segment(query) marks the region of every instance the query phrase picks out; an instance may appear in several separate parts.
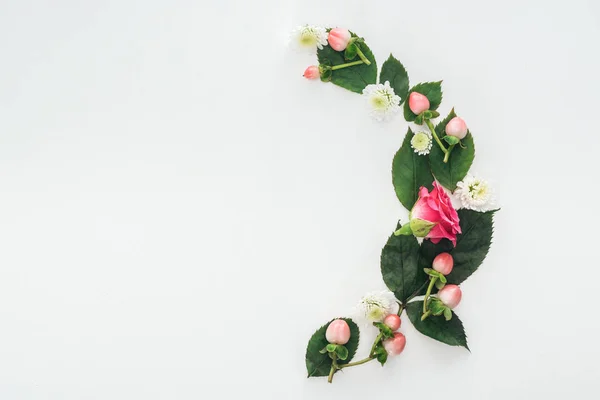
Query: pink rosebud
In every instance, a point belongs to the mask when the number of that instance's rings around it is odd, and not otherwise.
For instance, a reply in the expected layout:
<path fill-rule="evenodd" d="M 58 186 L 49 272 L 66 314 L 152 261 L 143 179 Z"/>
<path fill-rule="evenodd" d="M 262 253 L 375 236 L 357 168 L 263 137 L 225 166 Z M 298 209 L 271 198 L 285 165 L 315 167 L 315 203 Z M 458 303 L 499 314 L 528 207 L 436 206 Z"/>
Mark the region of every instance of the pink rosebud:
<path fill-rule="evenodd" d="M 401 325 L 401 321 L 400 317 L 396 314 L 389 314 L 384 318 L 383 323 L 387 326 L 393 331 L 395 331 L 399 329 Z"/>
<path fill-rule="evenodd" d="M 334 28 L 329 32 L 328 39 L 329 44 L 333 49 L 337 51 L 341 51 L 345 50 L 351 38 L 351 34 L 347 29 L 339 28 Z"/>
<path fill-rule="evenodd" d="M 305 71 L 303 75 L 305 78 L 310 79 L 316 79 L 320 77 L 320 71 L 318 66 L 316 66 L 312 65 L 314 66 L 309 66 Z"/>
<path fill-rule="evenodd" d="M 427 97 L 422 94 L 416 92 L 412 92 L 409 96 L 408 103 L 410 108 L 413 113 L 418 115 L 424 111 L 428 110 L 430 106 L 430 103 Z"/>
<path fill-rule="evenodd" d="M 383 345 L 388 354 L 392 356 L 398 355 L 404 350 L 406 343 L 406 339 L 403 334 L 399 332 L 395 332 L 393 338 L 387 339 L 383 341 Z"/>
<path fill-rule="evenodd" d="M 438 292 L 437 296 L 448 308 L 452 309 L 456 307 L 460 302 L 462 297 L 462 293 L 460 288 L 456 285 L 451 284 L 445 286 Z"/>
<path fill-rule="evenodd" d="M 346 344 L 350 338 L 350 330 L 349 326 L 346 321 L 340 319 L 336 319 L 330 323 L 326 331 L 326 338 L 329 343 L 337 344 L 342 345 Z"/>
<path fill-rule="evenodd" d="M 442 187 L 435 181 L 431 192 L 425 187 L 421 187 L 419 191 L 419 197 L 411 212 L 411 227 L 415 236 L 424 237 L 429 239 L 435 244 L 439 243 L 442 238 L 446 238 L 450 240 L 455 247 L 457 234 L 462 233 L 457 212 L 454 208 L 449 197 Z M 429 227 L 427 232 L 421 232 L 416 228 L 422 225 Z"/>
<path fill-rule="evenodd" d="M 453 268 L 453 257 L 448 253 L 442 253 L 434 258 L 432 265 L 434 270 L 444 275 L 450 274 Z"/>
<path fill-rule="evenodd" d="M 459 139 L 463 139 L 467 134 L 468 130 L 465 121 L 459 117 L 455 117 L 450 120 L 446 126 L 445 131 L 447 135 L 455 137 Z"/>

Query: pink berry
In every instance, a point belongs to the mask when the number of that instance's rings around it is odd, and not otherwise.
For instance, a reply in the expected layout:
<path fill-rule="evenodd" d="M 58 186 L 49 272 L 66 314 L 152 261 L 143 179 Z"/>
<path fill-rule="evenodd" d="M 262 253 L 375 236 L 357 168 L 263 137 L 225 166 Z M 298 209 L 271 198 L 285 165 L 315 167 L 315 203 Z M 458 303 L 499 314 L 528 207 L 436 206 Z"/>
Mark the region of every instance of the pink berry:
<path fill-rule="evenodd" d="M 341 51 L 345 50 L 351 38 L 351 34 L 347 29 L 339 28 L 334 28 L 329 32 L 328 39 L 329 45 L 336 51 Z"/>
<path fill-rule="evenodd" d="M 460 288 L 456 285 L 451 284 L 445 286 L 438 292 L 437 296 L 445 305 L 451 309 L 455 308 L 460 302 L 462 297 L 462 292 Z"/>
<path fill-rule="evenodd" d="M 350 330 L 349 326 L 346 321 L 340 319 L 336 319 L 330 323 L 326 331 L 326 338 L 329 343 L 344 345 L 349 341 L 350 337 Z"/>
<path fill-rule="evenodd" d="M 400 317 L 396 314 L 389 314 L 384 318 L 383 323 L 387 326 L 393 331 L 395 331 L 399 329 L 401 325 L 401 321 Z"/>
<path fill-rule="evenodd" d="M 406 343 L 406 339 L 403 334 L 399 332 L 395 332 L 393 338 L 387 339 L 383 341 L 383 345 L 388 354 L 392 356 L 398 355 L 404 350 Z"/>
<path fill-rule="evenodd" d="M 455 117 L 450 120 L 446 126 L 445 131 L 447 135 L 455 137 L 459 139 L 463 139 L 467 134 L 468 130 L 465 121 L 459 117 Z"/>
<path fill-rule="evenodd" d="M 309 66 L 305 71 L 303 75 L 305 78 L 310 79 L 316 79 L 320 77 L 320 73 L 319 68 L 320 67 L 312 65 L 314 66 Z"/>
<path fill-rule="evenodd" d="M 432 265 L 434 270 L 444 275 L 450 274 L 453 268 L 453 257 L 448 253 L 442 253 L 434 258 Z"/>
<path fill-rule="evenodd" d="M 422 94 L 416 92 L 412 92 L 409 96 L 408 103 L 410 108 L 413 113 L 418 115 L 424 111 L 428 110 L 430 106 L 430 103 L 427 97 Z"/>

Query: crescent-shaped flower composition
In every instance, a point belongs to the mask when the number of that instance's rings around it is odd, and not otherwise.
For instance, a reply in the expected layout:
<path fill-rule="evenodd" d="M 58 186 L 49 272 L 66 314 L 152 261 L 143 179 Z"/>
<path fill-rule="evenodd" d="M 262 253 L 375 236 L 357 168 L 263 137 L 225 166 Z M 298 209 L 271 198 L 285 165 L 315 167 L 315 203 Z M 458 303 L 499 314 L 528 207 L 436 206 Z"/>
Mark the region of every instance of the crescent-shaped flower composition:
<path fill-rule="evenodd" d="M 344 28 L 327 28 L 308 25 L 296 28 L 292 36 L 294 45 L 317 54 L 318 64 L 307 67 L 303 76 L 310 80 L 329 82 L 355 93 L 362 95 L 372 117 L 378 121 L 392 121 L 401 113 L 407 122 L 418 126 L 417 134 L 409 127 L 392 162 L 392 180 L 398 201 L 409 211 L 409 219 L 403 223 L 397 223 L 382 250 L 380 270 L 388 291 L 371 292 L 363 297 L 356 308 L 356 319 L 362 321 L 363 328 L 376 330 L 377 336 L 368 353 L 358 361 L 352 361 L 358 348 L 360 328 L 352 318 L 335 318 L 317 330 L 310 339 L 306 351 L 307 377 L 327 376 L 330 383 L 338 371 L 376 360 L 384 366 L 388 357 L 400 355 L 408 342 L 405 335 L 399 331 L 404 313 L 420 333 L 449 345 L 468 348 L 464 326 L 454 311 L 463 298 L 460 284 L 473 274 L 483 262 L 490 248 L 493 230 L 494 205 L 492 191 L 487 181 L 469 174 L 475 155 L 474 139 L 466 123 L 452 108 L 444 119 L 438 111 L 442 100 L 441 81 L 419 83 L 411 87 L 406 69 L 400 61 L 390 55 L 379 70 L 374 56 L 363 38 Z"/>

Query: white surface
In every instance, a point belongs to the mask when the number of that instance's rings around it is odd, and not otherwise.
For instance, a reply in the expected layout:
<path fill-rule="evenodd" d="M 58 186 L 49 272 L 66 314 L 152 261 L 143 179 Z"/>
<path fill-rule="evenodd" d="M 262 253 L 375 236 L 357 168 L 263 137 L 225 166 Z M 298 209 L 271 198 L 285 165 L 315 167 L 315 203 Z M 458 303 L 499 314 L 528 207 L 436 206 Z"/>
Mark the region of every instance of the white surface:
<path fill-rule="evenodd" d="M 445 399 L 597 399 L 600 351 L 597 339 L 597 198 L 598 122 L 600 8 L 595 1 L 428 1 L 283 1 L 30 1 L 4 0 L 0 5 L 0 358 L 0 399 L 292 399 L 369 398 L 380 391 L 395 398 L 414 399 L 446 392 Z M 464 299 L 458 311 L 467 329 L 472 354 L 423 338 L 404 320 L 408 344 L 404 354 L 383 369 L 374 363 L 336 375 L 334 385 L 305 377 L 304 348 L 312 331 L 333 316 L 347 315 L 363 292 L 383 288 L 378 262 L 380 250 L 398 218 L 407 216 L 393 194 L 389 167 L 408 125 L 399 117 L 385 126 L 369 121 L 361 97 L 333 86 L 303 80 L 300 74 L 315 58 L 290 53 L 284 43 L 291 27 L 305 22 L 347 26 L 366 38 L 380 63 L 392 52 L 405 63 L 413 83 L 444 78 L 443 114 L 455 105 L 476 136 L 477 154 L 474 170 L 494 183 L 503 209 L 497 218 L 494 245 L 482 269 L 464 284 Z"/>

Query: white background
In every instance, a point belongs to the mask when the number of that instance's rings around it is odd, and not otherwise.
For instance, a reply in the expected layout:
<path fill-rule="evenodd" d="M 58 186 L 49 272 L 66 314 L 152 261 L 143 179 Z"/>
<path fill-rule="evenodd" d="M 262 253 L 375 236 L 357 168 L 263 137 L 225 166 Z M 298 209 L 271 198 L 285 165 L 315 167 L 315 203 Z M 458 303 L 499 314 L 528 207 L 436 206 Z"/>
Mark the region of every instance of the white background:
<path fill-rule="evenodd" d="M 0 4 L 0 399 L 359 399 L 382 395 L 409 400 L 443 394 L 445 399 L 597 399 L 598 365 L 598 195 L 600 7 L 597 1 L 360 1 L 284 0 L 258 1 L 48 1 L 3 0 Z M 418 334 L 406 319 L 402 328 L 408 339 L 406 351 L 383 368 L 373 363 L 336 375 L 333 386 L 323 379 L 305 379 L 304 348 L 313 331 L 334 316 L 350 315 L 358 298 L 367 291 L 384 288 L 379 271 L 379 252 L 399 218 L 407 218 L 391 186 L 390 164 L 408 126 L 400 116 L 386 125 L 369 120 L 362 97 L 328 84 L 303 80 L 302 71 L 316 59 L 291 52 L 286 46 L 288 31 L 302 23 L 345 26 L 365 37 L 380 63 L 392 52 L 408 69 L 412 83 L 444 79 L 443 114 L 455 105 L 476 137 L 477 155 L 473 171 L 493 182 L 502 211 L 497 215 L 494 244 L 482 268 L 463 285 L 463 302 L 457 310 L 466 327 L 472 352 L 442 345 Z M 373 334 L 368 331 L 357 356 L 364 356 Z"/>

